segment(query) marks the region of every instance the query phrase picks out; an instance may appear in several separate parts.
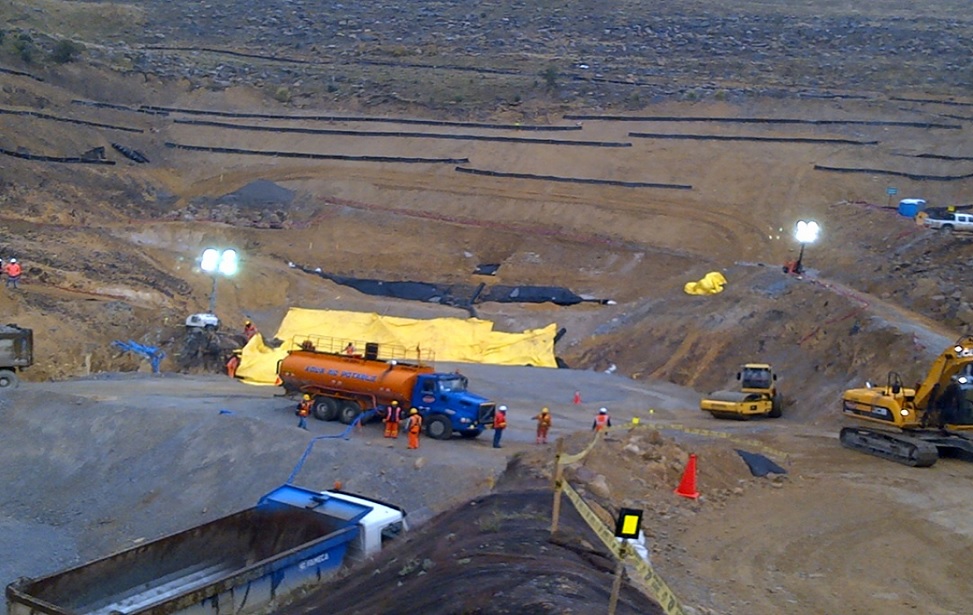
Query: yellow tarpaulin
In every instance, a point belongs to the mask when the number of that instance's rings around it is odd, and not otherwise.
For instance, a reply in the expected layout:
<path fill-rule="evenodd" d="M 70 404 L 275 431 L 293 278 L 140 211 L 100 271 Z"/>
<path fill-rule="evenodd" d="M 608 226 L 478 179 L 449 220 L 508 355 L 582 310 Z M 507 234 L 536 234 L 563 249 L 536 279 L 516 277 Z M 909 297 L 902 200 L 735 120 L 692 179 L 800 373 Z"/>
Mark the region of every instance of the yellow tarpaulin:
<path fill-rule="evenodd" d="M 724 276 L 719 272 L 710 272 L 700 280 L 695 282 L 687 282 L 684 287 L 684 292 L 693 295 L 708 295 L 720 293 L 723 289 L 727 282 Z"/>
<path fill-rule="evenodd" d="M 365 342 L 393 345 L 406 348 L 421 348 L 424 354 L 430 352 L 437 361 L 557 367 L 553 347 L 557 328 L 556 324 L 519 333 L 494 332 L 492 322 L 478 319 L 441 318 L 421 320 L 357 312 L 290 308 L 275 336 L 284 342 L 280 348 L 269 348 L 257 334 L 245 345 L 236 375 L 249 384 L 275 384 L 277 364 L 294 346 L 293 339 L 309 336 L 321 336 L 354 342 L 359 352 L 363 351 Z"/>

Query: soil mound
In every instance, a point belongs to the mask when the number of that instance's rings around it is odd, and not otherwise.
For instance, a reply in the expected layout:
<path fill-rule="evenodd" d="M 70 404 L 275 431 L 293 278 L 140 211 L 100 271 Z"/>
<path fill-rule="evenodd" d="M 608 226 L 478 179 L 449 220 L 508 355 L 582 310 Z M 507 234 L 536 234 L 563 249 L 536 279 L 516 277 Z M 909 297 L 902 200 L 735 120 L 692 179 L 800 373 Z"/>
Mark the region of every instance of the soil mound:
<path fill-rule="evenodd" d="M 337 614 L 367 613 L 482 614 L 505 614 L 606 613 L 613 579 L 614 560 L 571 506 L 562 507 L 560 529 L 553 537 L 550 532 L 552 504 L 551 491 L 536 488 L 495 493 L 472 501 L 443 514 L 372 563 L 349 578 L 339 580 L 280 613 L 324 612 L 320 605 L 327 604 L 327 612 Z M 662 614 L 660 607 L 632 586 L 623 585 L 616 613 Z"/>

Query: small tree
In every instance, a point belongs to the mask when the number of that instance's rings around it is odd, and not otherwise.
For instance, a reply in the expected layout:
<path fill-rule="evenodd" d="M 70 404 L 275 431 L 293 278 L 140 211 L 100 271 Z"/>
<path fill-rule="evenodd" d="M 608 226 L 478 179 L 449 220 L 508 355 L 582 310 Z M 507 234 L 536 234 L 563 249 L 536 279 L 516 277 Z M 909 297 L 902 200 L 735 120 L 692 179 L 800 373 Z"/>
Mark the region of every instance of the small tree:
<path fill-rule="evenodd" d="M 541 75 L 544 80 L 547 89 L 552 91 L 558 88 L 557 79 L 559 75 L 557 69 L 553 66 L 549 66 L 542 71 Z"/>
<path fill-rule="evenodd" d="M 52 61 L 62 64 L 74 61 L 83 49 L 82 45 L 66 39 L 61 39 L 55 46 L 50 55 Z"/>
<path fill-rule="evenodd" d="M 14 48 L 19 55 L 22 61 L 28 64 L 32 62 L 34 54 L 34 46 L 31 37 L 27 34 L 21 34 L 14 42 Z"/>

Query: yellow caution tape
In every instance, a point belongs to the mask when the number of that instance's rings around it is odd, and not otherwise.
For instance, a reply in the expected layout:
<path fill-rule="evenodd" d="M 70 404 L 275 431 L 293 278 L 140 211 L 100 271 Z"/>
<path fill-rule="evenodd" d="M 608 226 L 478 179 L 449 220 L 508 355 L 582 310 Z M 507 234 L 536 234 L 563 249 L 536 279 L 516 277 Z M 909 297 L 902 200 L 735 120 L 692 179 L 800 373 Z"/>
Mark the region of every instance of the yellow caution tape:
<path fill-rule="evenodd" d="M 757 440 L 735 436 L 729 433 L 713 430 L 687 427 L 678 423 L 660 423 L 644 424 L 638 423 L 635 417 L 629 429 L 646 429 L 679 431 L 683 433 L 727 440 L 742 446 L 746 446 L 758 449 L 764 452 L 786 460 L 790 456 L 787 452 L 768 446 Z M 583 451 L 572 455 L 564 455 L 560 457 L 559 465 L 566 465 L 580 461 L 588 455 L 601 438 L 610 429 L 606 429 L 596 433 L 595 437 Z"/>
<path fill-rule="evenodd" d="M 647 562 L 633 555 L 631 551 L 622 549 L 622 544 L 617 540 L 613 532 L 604 525 L 594 512 L 571 486 L 565 482 L 563 486 L 565 492 L 583 518 L 610 551 L 617 557 L 623 557 L 638 570 L 639 576 L 657 602 L 661 605 L 668 615 L 684 615 L 681 605 L 675 595 L 663 580 Z"/>
<path fill-rule="evenodd" d="M 561 486 L 564 492 L 568 497 L 580 515 L 605 545 L 616 557 L 623 558 L 638 570 L 638 576 L 654 599 L 658 602 L 667 615 L 685 615 L 681 605 L 675 595 L 663 580 L 648 563 L 635 555 L 628 549 L 623 549 L 622 543 L 617 540 L 613 532 L 608 528 L 604 524 L 571 486 L 565 481 Z"/>
<path fill-rule="evenodd" d="M 585 458 L 599 441 L 601 432 L 596 432 L 595 436 L 589 445 L 581 452 L 571 455 L 562 455 L 559 462 L 559 465 L 564 465 L 577 462 Z"/>
<path fill-rule="evenodd" d="M 559 480 L 555 487 L 566 494 L 580 515 L 613 554 L 618 558 L 622 558 L 636 569 L 637 575 L 652 596 L 660 605 L 667 615 L 685 615 L 681 605 L 675 595 L 654 569 L 645 561 L 627 549 L 623 549 L 622 544 L 573 488 L 565 480 Z M 789 456 L 786 452 L 767 446 L 756 440 L 737 437 L 727 433 L 708 429 L 690 428 L 678 423 L 664 424 L 639 424 L 637 417 L 632 420 L 632 428 L 679 431 L 684 433 L 728 440 L 738 444 L 759 449 L 785 459 Z M 595 436 L 585 449 L 573 455 L 561 455 L 557 462 L 559 466 L 570 464 L 584 459 L 593 449 L 602 438 L 603 432 L 596 432 Z"/>
<path fill-rule="evenodd" d="M 742 446 L 748 446 L 759 449 L 765 452 L 785 459 L 789 457 L 788 453 L 768 446 L 754 439 L 741 438 L 728 433 L 713 430 L 694 428 L 690 428 L 678 423 L 667 424 L 661 423 L 655 424 L 641 424 L 635 428 L 647 428 L 657 430 L 668 430 L 679 431 L 684 433 L 728 440 Z"/>

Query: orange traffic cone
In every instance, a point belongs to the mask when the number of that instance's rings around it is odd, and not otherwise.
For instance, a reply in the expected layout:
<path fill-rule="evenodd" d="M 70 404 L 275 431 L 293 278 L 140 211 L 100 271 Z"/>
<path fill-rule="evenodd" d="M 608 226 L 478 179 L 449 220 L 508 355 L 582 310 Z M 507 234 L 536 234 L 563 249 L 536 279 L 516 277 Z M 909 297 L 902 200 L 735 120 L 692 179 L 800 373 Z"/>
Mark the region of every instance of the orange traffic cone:
<path fill-rule="evenodd" d="M 693 499 L 699 498 L 700 494 L 697 490 L 696 485 L 696 454 L 690 454 L 689 459 L 680 483 L 674 493 L 680 496 Z"/>
<path fill-rule="evenodd" d="M 582 403 L 580 391 L 575 391 L 573 399 L 573 403 L 577 405 Z"/>

